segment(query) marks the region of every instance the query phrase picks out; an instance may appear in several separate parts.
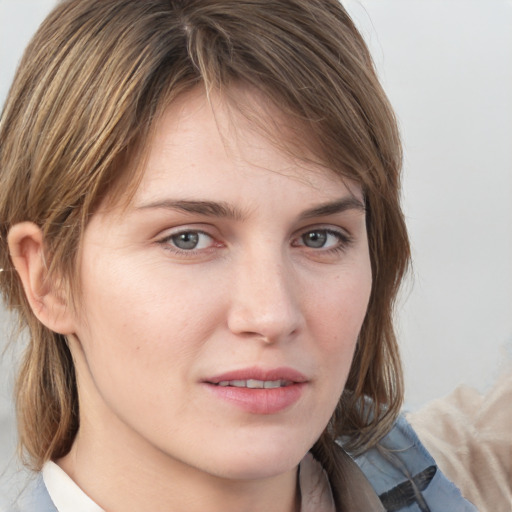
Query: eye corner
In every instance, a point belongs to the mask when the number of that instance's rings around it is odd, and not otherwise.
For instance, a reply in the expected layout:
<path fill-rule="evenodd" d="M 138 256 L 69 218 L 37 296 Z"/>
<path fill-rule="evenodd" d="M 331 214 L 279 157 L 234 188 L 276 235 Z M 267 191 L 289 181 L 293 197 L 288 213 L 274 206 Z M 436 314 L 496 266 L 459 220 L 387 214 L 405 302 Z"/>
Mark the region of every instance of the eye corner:
<path fill-rule="evenodd" d="M 212 234 L 202 229 L 186 227 L 177 228 L 156 239 L 155 243 L 175 255 L 184 258 L 203 255 L 206 255 L 217 249 L 226 246 Z"/>
<path fill-rule="evenodd" d="M 345 230 L 338 228 L 322 226 L 316 227 L 309 227 L 303 230 L 295 236 L 292 242 L 292 247 L 302 247 L 309 251 L 313 251 L 317 253 L 341 252 L 346 250 L 353 244 L 354 240 L 352 236 Z"/>

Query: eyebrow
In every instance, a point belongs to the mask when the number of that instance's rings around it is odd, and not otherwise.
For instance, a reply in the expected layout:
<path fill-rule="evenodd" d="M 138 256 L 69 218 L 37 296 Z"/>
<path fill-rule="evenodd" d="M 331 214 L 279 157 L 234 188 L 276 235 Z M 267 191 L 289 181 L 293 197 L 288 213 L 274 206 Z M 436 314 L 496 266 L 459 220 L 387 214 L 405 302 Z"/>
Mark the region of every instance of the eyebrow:
<path fill-rule="evenodd" d="M 308 219 L 310 218 L 327 216 L 342 213 L 348 210 L 357 210 L 364 213 L 366 210 L 365 204 L 355 196 L 350 196 L 309 209 L 303 212 L 300 216 L 301 219 Z"/>
<path fill-rule="evenodd" d="M 156 209 L 167 209 L 208 216 L 212 216 L 222 218 L 238 221 L 244 220 L 246 216 L 243 211 L 223 201 L 191 200 L 182 200 L 164 199 L 141 205 L 136 208 L 137 210 Z M 357 210 L 362 212 L 366 211 L 364 203 L 354 196 L 350 196 L 314 207 L 304 211 L 300 214 L 299 219 L 302 220 L 318 217 L 323 217 L 340 213 L 349 210 Z"/>
<path fill-rule="evenodd" d="M 180 211 L 208 216 L 212 216 L 234 220 L 243 220 L 245 216 L 242 211 L 225 202 L 220 202 L 201 200 L 179 200 L 165 199 L 138 206 L 137 209 L 157 209 L 161 208 Z"/>

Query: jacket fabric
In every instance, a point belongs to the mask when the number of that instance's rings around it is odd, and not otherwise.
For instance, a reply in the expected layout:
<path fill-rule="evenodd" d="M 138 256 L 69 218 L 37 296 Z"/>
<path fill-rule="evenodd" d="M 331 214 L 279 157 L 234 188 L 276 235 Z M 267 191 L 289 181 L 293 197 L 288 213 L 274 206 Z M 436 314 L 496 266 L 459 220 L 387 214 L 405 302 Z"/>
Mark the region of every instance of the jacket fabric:
<path fill-rule="evenodd" d="M 386 511 L 413 512 L 476 512 L 477 508 L 468 501 L 462 497 L 460 490 L 450 481 L 444 475 L 428 451 L 424 447 L 413 429 L 402 415 L 390 433 L 376 445 L 355 460 L 378 495 Z"/>
<path fill-rule="evenodd" d="M 432 457 L 423 446 L 412 428 L 404 417 L 400 417 L 391 432 L 375 446 L 360 456 L 353 459 L 340 449 L 344 478 L 342 489 L 340 512 L 477 512 L 476 508 L 463 498 L 458 488 L 443 475 Z M 300 466 L 299 476 L 302 498 L 301 512 L 333 512 L 334 508 L 326 475 L 318 463 L 308 454 Z M 13 507 L 7 512 L 58 512 L 49 495 L 41 475 L 37 475 Z"/>

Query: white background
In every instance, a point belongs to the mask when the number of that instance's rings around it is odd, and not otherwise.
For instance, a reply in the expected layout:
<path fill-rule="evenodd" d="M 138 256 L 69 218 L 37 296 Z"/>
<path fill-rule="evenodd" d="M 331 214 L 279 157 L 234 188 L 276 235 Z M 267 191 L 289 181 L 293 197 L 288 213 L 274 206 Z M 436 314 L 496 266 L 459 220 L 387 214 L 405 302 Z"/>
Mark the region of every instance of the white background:
<path fill-rule="evenodd" d="M 404 357 L 408 408 L 414 409 L 429 400 L 447 393 L 462 382 L 485 390 L 510 362 L 512 347 L 512 0 L 347 0 L 345 4 L 356 20 L 372 50 L 381 78 L 399 118 L 405 147 L 404 187 L 404 205 L 413 246 L 414 270 L 398 308 L 399 337 Z M 53 0 L 0 0 L 0 104 L 4 100 L 21 52 L 39 23 L 53 5 Z M 12 360 L 8 353 L 0 368 L 0 498 L 11 480 L 1 473 L 12 457 L 15 442 L 11 400 Z M 7 314 L 0 309 L 0 349 L 7 338 Z"/>

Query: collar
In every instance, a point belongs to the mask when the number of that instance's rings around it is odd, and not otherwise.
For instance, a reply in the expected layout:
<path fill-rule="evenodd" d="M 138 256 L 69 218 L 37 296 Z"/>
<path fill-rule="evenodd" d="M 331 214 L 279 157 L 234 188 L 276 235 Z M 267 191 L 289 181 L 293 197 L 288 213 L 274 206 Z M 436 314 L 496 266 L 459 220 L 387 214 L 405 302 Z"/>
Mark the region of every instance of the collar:
<path fill-rule="evenodd" d="M 336 450 L 336 457 L 341 476 L 336 486 L 336 494 L 339 507 L 338 511 L 349 512 L 387 512 L 371 484 L 354 460 L 335 442 L 333 449 Z"/>
<path fill-rule="evenodd" d="M 105 512 L 85 494 L 82 490 L 58 465 L 51 461 L 47 461 L 44 465 L 42 469 L 43 480 L 52 501 L 59 512 Z"/>
<path fill-rule="evenodd" d="M 343 512 L 359 512 L 363 510 L 370 512 L 386 512 L 370 484 L 355 462 L 343 450 L 338 450 L 339 460 L 343 475 L 343 480 L 340 484 L 339 498 Z M 43 467 L 42 472 L 44 483 L 53 502 L 58 512 L 105 512 L 54 462 L 48 460 Z M 309 452 L 299 464 L 299 483 L 301 494 L 301 512 L 337 512 L 330 483 L 327 474 L 319 463 Z"/>

